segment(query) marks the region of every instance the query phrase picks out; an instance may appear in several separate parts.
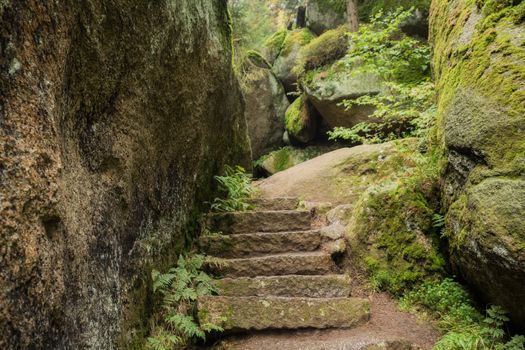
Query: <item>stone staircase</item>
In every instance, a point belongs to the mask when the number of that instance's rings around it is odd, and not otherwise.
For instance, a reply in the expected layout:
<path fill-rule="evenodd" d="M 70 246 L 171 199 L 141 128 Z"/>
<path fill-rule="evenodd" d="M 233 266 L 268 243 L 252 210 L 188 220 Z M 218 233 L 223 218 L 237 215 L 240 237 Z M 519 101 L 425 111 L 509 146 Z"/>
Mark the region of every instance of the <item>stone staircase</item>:
<path fill-rule="evenodd" d="M 212 231 L 221 233 L 202 237 L 200 241 L 201 250 L 208 255 L 221 259 L 219 264 L 210 265 L 211 272 L 217 277 L 218 296 L 204 297 L 198 300 L 200 322 L 220 324 L 226 331 L 241 331 L 279 329 L 300 329 L 351 328 L 366 322 L 369 317 L 369 304 L 367 299 L 351 298 L 351 278 L 341 272 L 333 258 L 334 241 L 313 226 L 313 215 L 311 211 L 298 209 L 298 200 L 293 198 L 254 199 L 255 211 L 211 214 L 208 225 Z"/>

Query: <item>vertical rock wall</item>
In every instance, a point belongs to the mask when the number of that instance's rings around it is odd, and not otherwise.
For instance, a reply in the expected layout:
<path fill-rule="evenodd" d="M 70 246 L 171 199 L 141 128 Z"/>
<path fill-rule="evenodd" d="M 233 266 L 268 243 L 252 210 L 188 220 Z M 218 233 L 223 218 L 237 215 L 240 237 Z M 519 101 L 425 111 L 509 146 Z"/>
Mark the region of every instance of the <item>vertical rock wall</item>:
<path fill-rule="evenodd" d="M 525 328 L 525 217 L 525 3 L 484 0 L 433 0 L 431 8 L 431 37 L 434 47 L 434 67 L 439 95 L 438 108 L 438 136 L 447 161 L 442 184 L 447 223 L 446 232 L 450 236 L 452 261 L 457 272 L 475 289 L 485 302 L 502 306 L 509 311 L 513 321 Z"/>
<path fill-rule="evenodd" d="M 145 296 L 147 269 L 184 240 L 183 231 L 201 201 L 210 199 L 213 177 L 225 163 L 246 165 L 250 158 L 241 96 L 231 68 L 231 31 L 225 0 L 161 0 L 157 1 L 103 0 L 58 1 L 5 0 L 0 3 L 0 249 L 0 348 L 5 349 L 112 349 L 117 342 L 129 343 L 140 326 L 140 315 L 147 307 Z"/>

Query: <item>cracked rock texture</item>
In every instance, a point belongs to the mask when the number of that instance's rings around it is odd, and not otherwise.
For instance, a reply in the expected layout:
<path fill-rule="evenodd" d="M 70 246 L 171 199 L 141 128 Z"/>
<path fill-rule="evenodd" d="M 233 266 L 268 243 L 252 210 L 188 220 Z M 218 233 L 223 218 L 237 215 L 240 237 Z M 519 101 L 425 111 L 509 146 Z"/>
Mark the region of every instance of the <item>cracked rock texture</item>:
<path fill-rule="evenodd" d="M 240 90 L 231 70 L 231 31 L 225 0 L 165 0 L 153 1 L 108 0 L 60 1 L 7 0 L 0 3 L 0 251 L 0 349 L 109 349 L 129 345 L 145 326 L 147 310 L 147 266 L 154 263 L 161 253 L 179 244 L 195 204 L 209 199 L 214 176 L 224 164 L 247 164 L 250 158 Z"/>

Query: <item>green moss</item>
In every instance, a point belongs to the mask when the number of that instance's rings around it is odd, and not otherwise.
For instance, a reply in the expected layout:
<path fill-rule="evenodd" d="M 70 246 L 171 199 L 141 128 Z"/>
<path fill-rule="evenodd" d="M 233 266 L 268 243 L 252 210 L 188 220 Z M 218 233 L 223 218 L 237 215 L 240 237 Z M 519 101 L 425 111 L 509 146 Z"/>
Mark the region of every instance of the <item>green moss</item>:
<path fill-rule="evenodd" d="M 349 43 L 346 33 L 348 31 L 347 27 L 344 25 L 335 29 L 327 31 L 318 37 L 314 39 L 308 44 L 301 48 L 296 66 L 294 67 L 294 71 L 298 76 L 306 72 L 324 66 L 337 60 L 344 56 L 348 49 Z"/>
<path fill-rule="evenodd" d="M 488 166 L 510 173 L 524 171 L 522 155 L 525 151 L 525 140 L 522 136 L 522 130 L 525 123 L 525 93 L 522 88 L 525 84 L 525 50 L 523 50 L 523 41 L 516 31 L 524 32 L 514 24 L 522 18 L 524 9 L 523 4 L 501 8 L 493 6 L 491 1 L 484 1 L 483 8 L 488 7 L 480 17 L 475 11 L 476 7 L 473 1 L 461 0 L 453 11 L 449 12 L 449 2 L 442 0 L 434 2 L 431 20 L 431 36 L 435 46 L 434 64 L 440 96 L 438 107 L 438 135 L 442 140 L 447 130 L 456 129 L 456 133 L 447 138 L 448 146 L 469 148 L 478 154 L 482 154 Z M 459 132 L 453 123 L 462 124 L 463 131 Z M 485 117 L 490 110 L 491 118 Z M 470 24 L 477 17 L 477 23 Z M 475 106 L 482 103 L 484 107 Z"/>
<path fill-rule="evenodd" d="M 330 151 L 334 149 L 327 147 L 316 147 L 296 148 L 289 146 L 287 146 L 263 156 L 255 162 L 254 166 L 260 166 L 272 174 L 285 170 Z"/>
<path fill-rule="evenodd" d="M 275 32 L 275 33 L 266 40 L 264 44 L 264 48 L 268 53 L 268 59 L 273 60 L 279 56 L 283 48 L 288 32 L 285 28 Z"/>
<path fill-rule="evenodd" d="M 305 112 L 305 99 L 302 95 L 294 101 L 287 110 L 285 116 L 285 127 L 288 132 L 292 135 L 296 135 L 300 134 L 305 127 L 307 116 Z"/>
<path fill-rule="evenodd" d="M 435 196 L 436 178 L 434 171 L 433 159 L 426 157 L 426 162 L 411 154 L 416 154 L 412 145 L 405 143 L 399 145 L 400 152 L 397 159 L 393 159 L 389 165 L 374 166 L 377 172 L 385 173 L 382 181 L 375 181 L 380 185 L 370 186 L 357 203 L 354 209 L 349 239 L 356 256 L 369 272 L 372 286 L 376 288 L 386 290 L 397 295 L 426 279 L 430 279 L 444 273 L 445 262 L 439 250 L 440 242 L 432 223 L 432 217 L 438 204 Z M 396 169 L 403 169 L 404 175 L 398 174 Z"/>
<path fill-rule="evenodd" d="M 282 56 L 286 56 L 290 54 L 294 49 L 297 45 L 302 46 L 306 45 L 312 41 L 316 37 L 310 30 L 306 28 L 301 28 L 303 29 L 299 29 L 292 31 L 288 32 L 284 41 L 281 53 Z"/>
<path fill-rule="evenodd" d="M 262 54 L 254 50 L 249 50 L 246 55 L 248 56 L 246 57 L 251 63 L 260 68 L 270 69 L 271 67 L 270 63 L 262 56 Z"/>

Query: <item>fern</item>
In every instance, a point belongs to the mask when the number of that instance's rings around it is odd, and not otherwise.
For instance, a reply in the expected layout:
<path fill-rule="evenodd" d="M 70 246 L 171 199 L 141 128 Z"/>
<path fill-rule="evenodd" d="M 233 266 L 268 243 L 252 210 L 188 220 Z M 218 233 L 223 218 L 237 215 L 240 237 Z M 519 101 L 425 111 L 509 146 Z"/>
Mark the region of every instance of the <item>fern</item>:
<path fill-rule="evenodd" d="M 510 339 L 504 328 L 509 319 L 506 315 L 505 310 L 498 306 L 493 306 L 488 309 L 485 317 L 473 306 L 467 292 L 456 282 L 451 279 L 446 279 L 438 283 L 434 282 L 425 283 L 418 288 L 406 294 L 401 300 L 400 305 L 402 309 L 409 310 L 416 308 L 422 308 L 437 319 L 437 324 L 444 334 L 442 338 L 437 342 L 433 349 L 438 350 L 525 350 L 525 336 L 516 336 Z"/>
<path fill-rule="evenodd" d="M 154 292 L 162 297 L 158 322 L 161 326 L 156 326 L 151 337 L 147 339 L 146 347 L 150 350 L 170 350 L 184 347 L 196 339 L 206 340 L 206 333 L 213 332 L 220 332 L 224 329 L 214 324 L 206 324 L 200 325 L 195 318 L 196 310 L 196 301 L 198 297 L 217 293 L 210 277 L 202 269 L 207 259 L 201 255 L 180 255 L 176 267 L 170 269 L 164 274 L 156 270 L 152 271 L 153 288 Z"/>
<path fill-rule="evenodd" d="M 219 190 L 226 198 L 215 198 L 211 208 L 213 211 L 220 212 L 243 211 L 253 209 L 253 206 L 246 201 L 255 191 L 251 184 L 251 177 L 246 172 L 244 168 L 237 166 L 234 168 L 227 166 L 225 168 L 225 176 L 215 176 L 216 181 L 218 182 Z"/>

